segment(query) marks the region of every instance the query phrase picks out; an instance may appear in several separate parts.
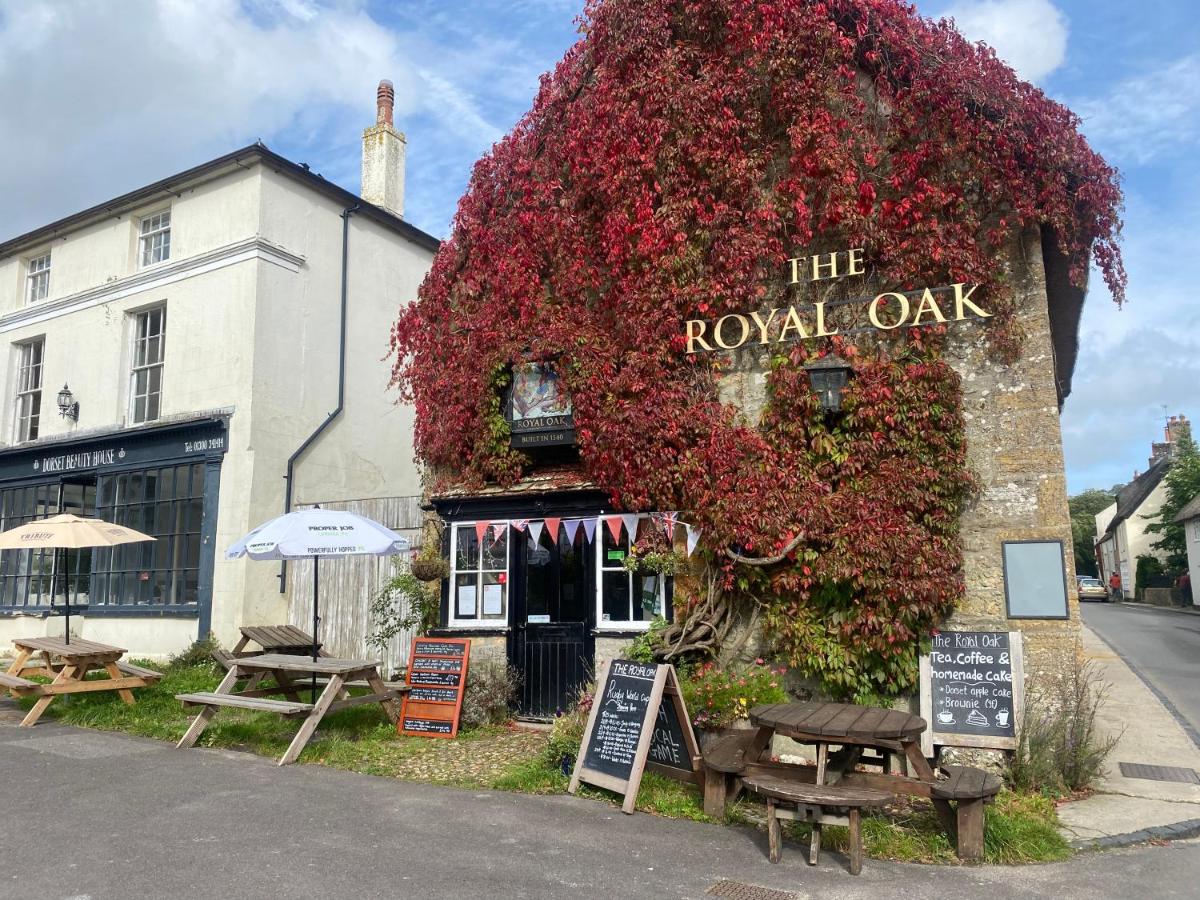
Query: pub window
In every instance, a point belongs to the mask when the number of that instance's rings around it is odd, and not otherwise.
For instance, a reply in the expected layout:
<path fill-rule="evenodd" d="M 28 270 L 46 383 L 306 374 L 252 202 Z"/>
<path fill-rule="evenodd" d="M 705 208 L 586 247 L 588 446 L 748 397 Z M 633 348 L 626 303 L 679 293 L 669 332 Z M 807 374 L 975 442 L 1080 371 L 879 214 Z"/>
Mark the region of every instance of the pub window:
<path fill-rule="evenodd" d="M 453 568 L 451 583 L 450 614 L 451 623 L 490 626 L 506 625 L 507 620 L 508 556 L 508 526 L 501 527 L 498 536 L 489 524 L 480 541 L 474 523 L 456 525 L 452 530 L 450 551 Z"/>
<path fill-rule="evenodd" d="M 134 317 L 134 339 L 133 344 L 130 399 L 132 423 L 138 424 L 157 420 L 161 414 L 161 402 L 165 348 L 166 307 L 158 307 L 138 313 Z"/>
<path fill-rule="evenodd" d="M 650 572 L 631 572 L 625 569 L 624 562 L 629 554 L 630 542 L 628 534 L 623 531 L 619 539 L 614 539 L 605 522 L 601 519 L 597 528 L 600 544 L 597 565 L 599 571 L 598 606 L 598 624 L 600 628 L 621 626 L 627 628 L 647 627 L 655 617 L 664 615 L 666 590 L 665 576 Z"/>
<path fill-rule="evenodd" d="M 14 400 L 14 442 L 35 440 L 39 434 L 42 387 L 42 373 L 44 349 L 44 340 L 41 338 L 16 345 L 17 357 L 16 389 Z"/>
<path fill-rule="evenodd" d="M 48 252 L 43 255 L 30 259 L 28 263 L 27 272 L 26 292 L 27 302 L 31 303 L 46 299 L 49 294 L 51 263 L 51 254 Z"/>
<path fill-rule="evenodd" d="M 142 219 L 140 225 L 140 266 L 147 267 L 170 259 L 171 233 L 171 213 L 168 209 Z"/>

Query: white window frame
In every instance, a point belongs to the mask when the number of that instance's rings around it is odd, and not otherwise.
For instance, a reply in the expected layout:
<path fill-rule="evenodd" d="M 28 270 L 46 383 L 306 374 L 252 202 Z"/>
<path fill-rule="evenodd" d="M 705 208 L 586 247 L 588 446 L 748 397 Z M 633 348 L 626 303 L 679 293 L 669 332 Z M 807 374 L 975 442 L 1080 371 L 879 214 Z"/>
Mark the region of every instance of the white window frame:
<path fill-rule="evenodd" d="M 15 444 L 37 439 L 40 433 L 41 404 L 44 384 L 44 363 L 45 341 L 43 336 L 15 344 L 16 356 L 16 369 L 14 381 L 13 412 L 13 437 Z M 36 417 L 38 424 L 38 433 L 30 435 L 30 425 L 35 416 L 31 409 L 36 403 Z M 27 415 L 22 415 L 22 403 L 26 398 L 30 398 L 31 412 Z M 36 371 L 37 386 L 30 386 L 28 376 L 31 371 Z M 37 350 L 37 361 L 35 366 L 27 357 L 33 357 L 35 347 Z"/>
<path fill-rule="evenodd" d="M 171 211 L 169 207 L 143 217 L 139 220 L 138 233 L 138 252 L 139 268 L 148 268 L 169 261 L 171 253 Z"/>
<path fill-rule="evenodd" d="M 450 565 L 448 627 L 459 628 L 505 630 L 508 626 L 509 620 L 511 579 L 509 568 L 514 530 L 509 525 L 505 526 L 506 545 L 503 568 L 482 568 L 483 556 L 481 547 L 476 567 L 459 570 L 458 565 L 458 538 L 460 529 L 468 529 L 473 532 L 478 522 L 453 522 L 450 526 Z M 485 619 L 483 612 L 483 583 L 485 575 L 499 575 L 504 574 L 502 585 L 502 615 Z M 458 585 L 459 575 L 475 574 L 475 601 L 476 615 L 472 617 L 460 617 L 458 607 Z M 490 540 L 491 521 L 483 540 Z"/>
<path fill-rule="evenodd" d="M 607 561 L 604 541 L 609 527 L 602 516 L 597 522 L 597 530 L 594 538 L 595 544 L 596 588 L 595 603 L 596 631 L 618 631 L 622 632 L 648 630 L 656 614 L 666 617 L 667 607 L 666 576 L 658 574 L 658 601 L 661 611 L 644 620 L 633 620 L 633 604 L 640 601 L 640 591 L 635 592 L 635 581 L 636 573 L 626 570 L 623 563 L 632 544 L 627 529 L 622 530 L 620 543 L 624 545 L 626 556 L 619 561 Z M 604 574 L 618 572 L 626 573 L 629 590 L 629 620 L 605 620 L 603 606 Z M 639 528 L 642 520 L 650 517 L 639 514 Z M 652 519 L 650 527 L 659 527 Z"/>
<path fill-rule="evenodd" d="M 52 261 L 52 251 L 48 250 L 43 254 L 29 259 L 27 264 L 25 301 L 30 304 L 46 300 L 49 296 Z"/>
<path fill-rule="evenodd" d="M 165 340 L 167 309 L 165 304 L 130 312 L 131 325 L 129 398 L 128 413 L 130 424 L 142 424 L 155 421 L 162 418 L 165 374 Z M 151 377 L 150 371 L 156 368 L 159 370 L 157 414 L 153 417 L 146 415 L 139 419 L 136 414 L 138 397 L 145 398 L 145 411 L 149 405 L 149 399 L 152 395 L 148 388 Z M 159 337 L 159 358 L 153 362 L 139 361 L 139 351 L 143 343 L 148 344 L 153 336 Z M 160 314 L 160 328 L 156 335 L 141 336 L 141 322 L 156 312 Z M 147 392 L 139 395 L 137 388 L 138 374 L 146 371 Z"/>

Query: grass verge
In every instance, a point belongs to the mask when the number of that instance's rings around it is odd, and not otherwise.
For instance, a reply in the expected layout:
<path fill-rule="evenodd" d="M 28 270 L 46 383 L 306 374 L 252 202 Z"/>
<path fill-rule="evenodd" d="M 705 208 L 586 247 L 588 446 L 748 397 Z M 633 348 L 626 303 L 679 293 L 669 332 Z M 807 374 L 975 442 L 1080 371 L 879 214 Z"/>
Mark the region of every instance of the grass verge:
<path fill-rule="evenodd" d="M 463 731 L 454 741 L 399 736 L 378 706 L 353 707 L 327 716 L 299 760 L 362 773 L 438 784 L 544 795 L 565 793 L 569 780 L 547 747 L 548 735 L 495 725 Z M 109 691 L 56 698 L 45 714 L 64 723 L 176 742 L 185 731 L 192 715 L 175 699 L 175 694 L 213 690 L 221 677 L 212 665 L 191 662 L 168 667 L 159 684 L 136 691 L 137 703 L 128 707 Z M 1045 797 L 1004 792 L 986 810 L 985 861 L 1006 864 L 1063 860 L 1072 852 L 1057 831 L 1054 803 Z M 958 861 L 930 806 L 921 803 L 897 813 L 863 817 L 864 852 L 868 857 L 913 862 L 953 864 Z M 204 733 L 199 745 L 246 751 L 269 757 L 282 756 L 299 724 L 270 713 L 223 708 Z M 663 817 L 715 822 L 704 813 L 701 792 L 695 787 L 649 772 L 644 775 L 635 809 Z M 725 824 L 762 827 L 762 806 L 745 798 L 728 809 Z M 845 850 L 846 829 L 826 827 L 822 842 L 832 849 Z M 616 806 L 621 800 L 614 794 L 584 785 L 579 795 Z M 784 830 L 790 839 L 807 847 L 809 827 L 795 822 Z M 34 701 L 27 698 L 20 703 L 27 709 Z"/>

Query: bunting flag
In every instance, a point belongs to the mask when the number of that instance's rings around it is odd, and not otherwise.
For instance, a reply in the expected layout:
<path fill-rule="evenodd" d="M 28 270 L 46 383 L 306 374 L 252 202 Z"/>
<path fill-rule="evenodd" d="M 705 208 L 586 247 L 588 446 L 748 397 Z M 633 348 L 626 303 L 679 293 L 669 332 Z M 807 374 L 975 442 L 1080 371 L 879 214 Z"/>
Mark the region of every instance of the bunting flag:
<path fill-rule="evenodd" d="M 622 514 L 621 518 L 624 525 L 631 544 L 636 542 L 639 520 L 638 514 Z"/>
<path fill-rule="evenodd" d="M 701 529 L 690 525 L 686 525 L 687 539 L 687 554 L 690 558 L 697 545 L 701 535 Z"/>
<path fill-rule="evenodd" d="M 544 521 L 552 545 L 557 543 L 561 518 L 557 517 L 546 517 Z"/>
<path fill-rule="evenodd" d="M 509 522 L 505 520 L 503 521 L 495 521 L 491 522 L 492 536 L 492 540 L 493 544 L 499 542 L 506 533 Z"/>
<path fill-rule="evenodd" d="M 531 521 L 528 522 L 528 531 L 533 544 L 536 546 L 540 543 L 540 538 L 544 525 L 543 521 Z"/>
<path fill-rule="evenodd" d="M 673 542 L 675 529 L 678 524 L 678 512 L 673 511 L 669 512 L 664 512 L 659 515 L 659 521 L 664 530 L 668 543 Z"/>
<path fill-rule="evenodd" d="M 563 521 L 563 526 L 569 544 L 574 545 L 579 527 L 582 522 L 580 519 L 567 519 Z"/>
<path fill-rule="evenodd" d="M 620 543 L 621 531 L 623 523 L 621 515 L 603 516 L 603 518 L 615 543 Z"/>
<path fill-rule="evenodd" d="M 477 522 L 474 527 L 477 538 L 477 542 L 482 545 L 484 539 L 484 535 L 491 523 L 484 521 L 486 522 Z"/>
<path fill-rule="evenodd" d="M 582 520 L 586 539 L 588 543 L 593 542 L 598 521 L 599 520 L 590 518 Z"/>
<path fill-rule="evenodd" d="M 529 519 L 517 519 L 515 520 L 511 520 L 510 524 L 517 532 L 523 532 L 529 523 Z"/>

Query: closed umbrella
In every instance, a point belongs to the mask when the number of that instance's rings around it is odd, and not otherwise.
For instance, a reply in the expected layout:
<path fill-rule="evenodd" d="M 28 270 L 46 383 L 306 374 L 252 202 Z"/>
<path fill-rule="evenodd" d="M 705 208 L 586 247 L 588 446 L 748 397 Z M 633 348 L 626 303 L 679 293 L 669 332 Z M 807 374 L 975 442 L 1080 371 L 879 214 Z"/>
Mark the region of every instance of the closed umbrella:
<path fill-rule="evenodd" d="M 312 655 L 315 663 L 318 654 L 319 596 L 318 560 L 322 557 L 341 557 L 353 555 L 390 555 L 410 549 L 409 541 L 380 523 L 356 513 L 312 507 L 288 513 L 263 523 L 229 548 L 226 553 L 228 560 L 247 556 L 256 560 L 281 560 L 311 557 L 313 561 L 313 638 Z M 312 698 L 315 703 L 315 673 Z"/>
<path fill-rule="evenodd" d="M 83 518 L 70 514 L 61 514 L 46 519 L 36 520 L 0 533 L 0 549 L 28 549 L 53 548 L 63 550 L 61 565 L 57 568 L 65 575 L 66 550 L 117 545 L 121 544 L 157 540 L 152 537 L 127 527 L 92 518 Z M 70 594 L 63 582 L 66 620 L 66 643 L 70 643 Z"/>

